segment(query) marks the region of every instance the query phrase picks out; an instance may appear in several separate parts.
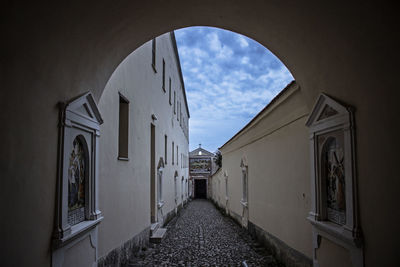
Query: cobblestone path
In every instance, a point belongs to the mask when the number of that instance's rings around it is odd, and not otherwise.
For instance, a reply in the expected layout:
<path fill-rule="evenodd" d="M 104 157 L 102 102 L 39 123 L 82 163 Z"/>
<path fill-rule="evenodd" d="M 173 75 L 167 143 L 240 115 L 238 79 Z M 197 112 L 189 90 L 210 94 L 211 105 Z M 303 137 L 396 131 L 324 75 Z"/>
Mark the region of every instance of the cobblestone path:
<path fill-rule="evenodd" d="M 167 235 L 162 242 L 138 253 L 135 258 L 131 259 L 129 266 L 133 267 L 140 266 L 245 266 L 241 263 L 245 261 L 248 266 L 277 266 L 276 262 L 272 256 L 268 255 L 262 247 L 251 239 L 247 232 L 243 229 L 231 219 L 223 215 L 215 208 L 213 204 L 205 200 L 194 200 L 187 205 L 181 212 L 179 216 L 175 217 L 167 226 L 168 230 Z"/>

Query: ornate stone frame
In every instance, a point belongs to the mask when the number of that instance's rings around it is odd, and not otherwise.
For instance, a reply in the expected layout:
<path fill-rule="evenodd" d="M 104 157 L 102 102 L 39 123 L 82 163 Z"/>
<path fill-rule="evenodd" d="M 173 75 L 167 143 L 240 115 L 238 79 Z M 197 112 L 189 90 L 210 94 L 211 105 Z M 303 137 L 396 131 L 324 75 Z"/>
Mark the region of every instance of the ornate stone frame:
<path fill-rule="evenodd" d="M 316 252 L 320 245 L 322 236 L 343 247 L 349 250 L 352 260 L 354 266 L 363 266 L 363 244 L 359 222 L 356 171 L 354 129 L 354 113 L 353 109 L 338 102 L 325 94 L 321 94 L 313 108 L 306 124 L 310 131 L 311 171 L 311 187 L 312 208 L 307 219 L 311 222 L 313 234 L 313 258 L 314 266 L 319 266 L 316 256 Z M 343 144 L 343 160 L 345 180 L 345 222 L 341 224 L 333 222 L 327 219 L 326 210 L 326 188 L 325 188 L 321 165 L 323 152 L 323 140 L 328 141 L 331 136 L 340 136 Z"/>
<path fill-rule="evenodd" d="M 81 240 L 88 236 L 90 237 L 91 243 L 97 254 L 97 226 L 103 218 L 98 206 L 98 153 L 100 130 L 100 126 L 103 122 L 99 111 L 91 93 L 88 92 L 66 103 L 60 103 L 59 133 L 58 164 L 56 199 L 56 210 L 52 244 L 53 256 L 52 265 L 57 266 L 61 264 L 63 260 L 64 251 L 75 244 L 77 240 Z M 73 148 L 72 147 L 73 141 L 77 138 L 80 140 L 85 151 L 85 160 L 87 168 L 85 175 L 85 220 L 74 225 L 70 225 L 67 220 L 68 214 L 68 176 L 69 158 Z"/>

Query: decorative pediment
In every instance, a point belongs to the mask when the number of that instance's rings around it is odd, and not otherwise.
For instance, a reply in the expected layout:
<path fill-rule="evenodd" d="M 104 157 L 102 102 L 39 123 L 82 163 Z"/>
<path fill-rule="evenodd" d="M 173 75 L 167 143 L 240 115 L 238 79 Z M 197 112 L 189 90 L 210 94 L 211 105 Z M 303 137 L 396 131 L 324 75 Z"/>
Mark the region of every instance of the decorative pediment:
<path fill-rule="evenodd" d="M 101 116 L 100 112 L 94 99 L 92 94 L 89 92 L 86 93 L 66 103 L 65 108 L 65 112 L 67 113 L 68 112 L 73 114 L 77 121 L 78 120 L 88 120 L 100 125 L 104 122 Z"/>
<path fill-rule="evenodd" d="M 348 117 L 349 115 L 348 107 L 345 106 L 325 94 L 321 93 L 318 99 L 312 110 L 312 111 L 306 123 L 306 126 L 310 127 L 314 125 L 322 122 L 326 122 L 328 120 L 339 118 L 344 116 Z"/>
<path fill-rule="evenodd" d="M 213 157 L 214 155 L 214 154 L 200 147 L 201 148 L 198 148 L 190 152 L 189 151 L 189 156 L 192 157 Z"/>

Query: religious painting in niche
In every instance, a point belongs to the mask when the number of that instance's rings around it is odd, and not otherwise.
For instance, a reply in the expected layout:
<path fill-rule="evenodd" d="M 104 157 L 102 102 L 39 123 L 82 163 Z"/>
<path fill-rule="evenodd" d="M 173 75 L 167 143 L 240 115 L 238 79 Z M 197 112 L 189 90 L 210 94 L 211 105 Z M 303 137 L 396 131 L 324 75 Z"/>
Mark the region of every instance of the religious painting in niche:
<path fill-rule="evenodd" d="M 190 159 L 190 171 L 193 172 L 210 172 L 211 170 L 211 162 L 210 158 L 205 158 L 199 159 L 194 158 Z"/>
<path fill-rule="evenodd" d="M 73 142 L 73 148 L 69 158 L 68 179 L 68 224 L 73 225 L 85 220 L 85 176 L 87 169 L 85 162 L 85 151 L 82 143 L 79 137 L 76 137 Z"/>
<path fill-rule="evenodd" d="M 343 148 L 338 139 L 334 137 L 328 137 L 325 143 L 322 154 L 323 178 L 325 183 L 326 193 L 326 215 L 328 220 L 336 223 L 342 225 L 346 224 L 346 218 L 345 187 L 344 152 Z"/>

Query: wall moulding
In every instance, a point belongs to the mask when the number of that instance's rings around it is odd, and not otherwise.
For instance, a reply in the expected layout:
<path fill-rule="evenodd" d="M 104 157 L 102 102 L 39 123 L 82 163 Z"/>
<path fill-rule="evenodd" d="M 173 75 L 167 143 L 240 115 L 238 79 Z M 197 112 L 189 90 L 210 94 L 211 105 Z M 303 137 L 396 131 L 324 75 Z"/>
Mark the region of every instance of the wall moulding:
<path fill-rule="evenodd" d="M 324 94 L 320 94 L 306 123 L 310 131 L 311 173 L 311 186 L 312 208 L 307 219 L 312 223 L 313 239 L 313 256 L 314 266 L 319 266 L 316 256 L 316 252 L 320 245 L 321 236 L 345 248 L 350 252 L 354 266 L 363 266 L 363 241 L 359 222 L 358 207 L 356 165 L 355 155 L 354 108 L 343 104 Z"/>

